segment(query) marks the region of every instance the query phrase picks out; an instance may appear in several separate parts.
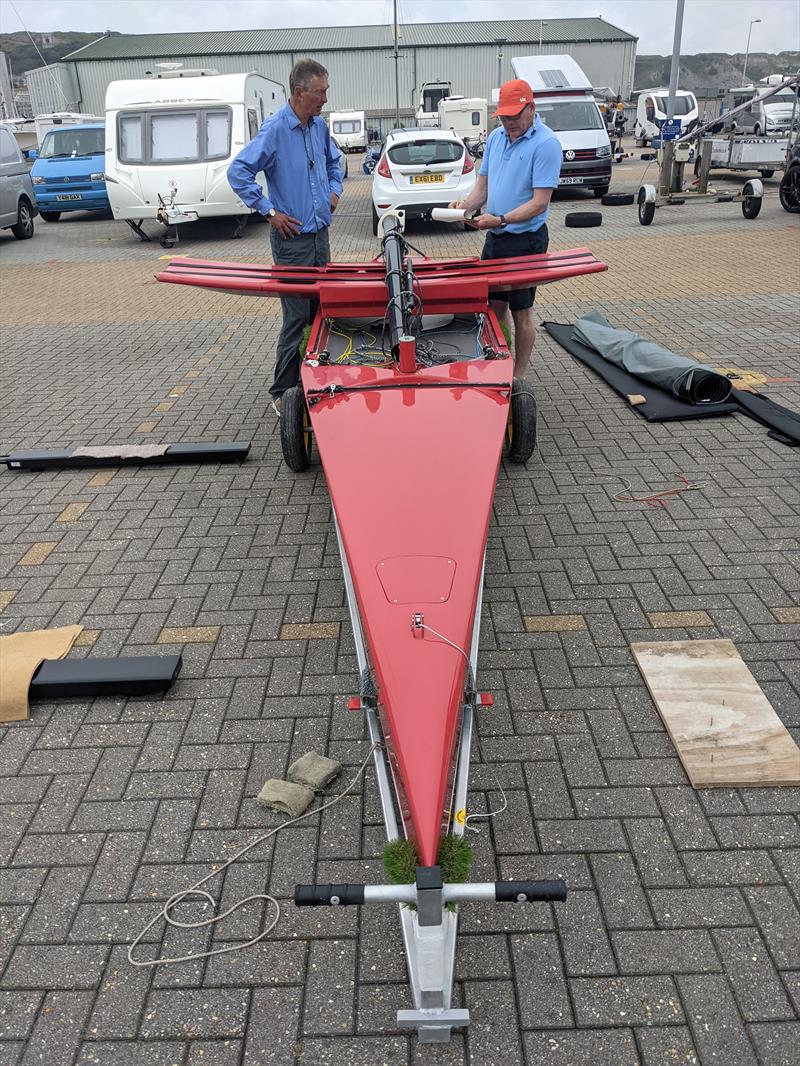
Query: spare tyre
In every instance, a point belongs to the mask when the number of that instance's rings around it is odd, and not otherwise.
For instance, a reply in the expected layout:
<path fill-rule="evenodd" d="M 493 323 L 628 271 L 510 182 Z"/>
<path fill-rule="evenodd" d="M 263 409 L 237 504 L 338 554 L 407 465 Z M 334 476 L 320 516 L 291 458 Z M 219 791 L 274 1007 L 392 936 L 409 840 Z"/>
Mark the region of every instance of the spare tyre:
<path fill-rule="evenodd" d="M 601 204 L 608 206 L 626 206 L 633 205 L 635 201 L 634 193 L 608 193 L 601 197 Z"/>
<path fill-rule="evenodd" d="M 602 225 L 602 213 L 593 211 L 584 211 L 582 212 L 573 212 L 566 214 L 564 221 L 567 228 L 583 228 L 596 227 Z"/>

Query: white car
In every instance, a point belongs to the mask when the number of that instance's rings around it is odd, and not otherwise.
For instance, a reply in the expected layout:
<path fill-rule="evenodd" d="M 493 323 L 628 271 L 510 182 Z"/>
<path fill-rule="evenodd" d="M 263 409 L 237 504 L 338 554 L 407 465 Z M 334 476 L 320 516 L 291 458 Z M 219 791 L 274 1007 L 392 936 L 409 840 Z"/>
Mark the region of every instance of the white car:
<path fill-rule="evenodd" d="M 384 143 L 380 158 L 373 172 L 372 199 L 373 234 L 377 235 L 380 216 L 388 210 L 404 209 L 407 218 L 429 218 L 432 208 L 446 206 L 452 201 L 465 199 L 472 190 L 476 180 L 474 161 L 461 139 L 451 131 L 431 128 L 393 129 Z"/>

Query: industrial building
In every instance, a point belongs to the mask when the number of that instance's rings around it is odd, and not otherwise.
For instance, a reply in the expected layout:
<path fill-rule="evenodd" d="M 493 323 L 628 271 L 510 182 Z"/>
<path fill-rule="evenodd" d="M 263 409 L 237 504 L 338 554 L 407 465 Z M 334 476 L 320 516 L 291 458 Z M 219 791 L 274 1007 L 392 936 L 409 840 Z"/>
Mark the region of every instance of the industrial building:
<path fill-rule="evenodd" d="M 329 69 L 331 85 L 328 102 L 329 110 L 365 109 L 371 124 L 383 134 L 393 124 L 398 93 L 401 119 L 407 122 L 416 109 L 421 86 L 426 82 L 450 81 L 453 94 L 491 99 L 493 89 L 512 76 L 511 57 L 536 54 L 571 54 L 595 85 L 610 87 L 627 99 L 632 91 L 637 38 L 598 17 L 546 20 L 421 23 L 401 25 L 396 50 L 392 25 L 346 26 L 133 35 L 109 34 L 66 56 L 60 63 L 26 72 L 34 114 L 55 111 L 103 113 L 106 88 L 111 81 L 136 78 L 158 73 L 162 63 L 181 63 L 186 69 L 211 68 L 223 73 L 256 71 L 285 85 L 294 61 L 310 55 Z"/>

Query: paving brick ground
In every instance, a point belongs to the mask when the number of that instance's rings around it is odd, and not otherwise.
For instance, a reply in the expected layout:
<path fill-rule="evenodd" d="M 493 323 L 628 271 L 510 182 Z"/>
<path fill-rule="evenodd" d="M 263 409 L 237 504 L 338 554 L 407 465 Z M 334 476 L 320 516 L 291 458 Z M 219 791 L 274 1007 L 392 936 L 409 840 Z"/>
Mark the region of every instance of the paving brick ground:
<path fill-rule="evenodd" d="M 477 877 L 565 876 L 572 890 L 566 907 L 466 909 L 458 953 L 455 1003 L 469 1005 L 474 1022 L 445 1049 L 426 1048 L 395 1028 L 394 1011 L 409 1004 L 397 917 L 389 910 L 298 913 L 288 902 L 267 941 L 245 952 L 153 971 L 132 969 L 125 948 L 166 898 L 276 822 L 254 803 L 260 786 L 310 747 L 329 753 L 353 772 L 367 750 L 361 722 L 342 706 L 358 682 L 326 487 L 319 465 L 296 477 L 282 464 L 275 422 L 265 410 L 279 316 L 273 303 L 154 284 L 162 250 L 109 221 L 67 216 L 57 226 L 38 221 L 32 242 L 1 235 L 3 386 L 0 396 L 0 447 L 252 439 L 245 465 L 0 474 L 0 632 L 81 622 L 86 631 L 71 656 L 183 651 L 184 674 L 165 699 L 34 704 L 29 722 L 0 727 L 0 1061 L 9 1066 L 263 1066 L 270 1063 L 658 1066 L 676 1063 L 790 1065 L 800 1042 L 800 789 L 692 790 L 628 651 L 637 639 L 731 638 L 789 729 L 800 732 L 800 499 L 797 455 L 744 417 L 651 426 L 541 333 L 530 374 L 541 412 L 541 454 L 528 468 L 502 467 L 490 536 L 480 663 L 481 686 L 496 693 L 495 709 L 480 719 L 471 807 L 497 807 L 498 781 L 508 793 L 510 810 L 474 839 Z M 606 208 L 601 229 L 567 230 L 562 221 L 580 197 L 559 199 L 551 214 L 552 248 L 589 244 L 610 266 L 608 274 L 541 290 L 542 316 L 568 322 L 590 307 L 714 366 L 737 366 L 785 380 L 763 386 L 774 400 L 800 410 L 798 226 L 780 207 L 772 179 L 760 218 L 746 222 L 737 204 L 664 209 L 645 230 L 631 208 Z M 265 888 L 285 898 L 296 880 L 380 880 L 381 819 L 370 778 L 343 806 L 271 841 L 224 876 L 223 905 Z M 332 234 L 336 258 L 370 258 L 369 182 L 354 165 Z M 264 915 L 252 904 L 213 936 L 152 929 L 140 950 L 176 955 L 255 936 Z M 177 253 L 253 260 L 267 256 L 265 226 L 253 225 L 232 244 L 224 224 L 189 229 Z M 415 225 L 410 239 L 432 255 L 469 254 L 481 247 L 478 235 Z M 673 486 L 679 471 L 702 486 L 657 510 L 613 499 L 627 478 L 641 492 Z M 618 168 L 615 185 L 634 189 L 646 167 L 637 157 Z M 735 190 L 743 179 L 722 175 L 718 183 Z"/>

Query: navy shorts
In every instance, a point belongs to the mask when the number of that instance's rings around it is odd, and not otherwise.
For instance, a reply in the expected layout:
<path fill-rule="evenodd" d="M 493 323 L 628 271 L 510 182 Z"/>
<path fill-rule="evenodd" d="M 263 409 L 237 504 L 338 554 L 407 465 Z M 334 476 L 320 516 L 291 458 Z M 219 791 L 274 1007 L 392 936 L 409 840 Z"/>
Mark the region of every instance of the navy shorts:
<path fill-rule="evenodd" d="M 490 231 L 487 235 L 481 256 L 482 260 L 518 257 L 547 252 L 549 242 L 548 225 L 544 224 L 533 232 L 513 233 L 501 232 L 497 234 Z M 535 298 L 536 288 L 501 292 L 489 292 L 490 299 L 507 302 L 511 311 L 532 308 Z"/>

